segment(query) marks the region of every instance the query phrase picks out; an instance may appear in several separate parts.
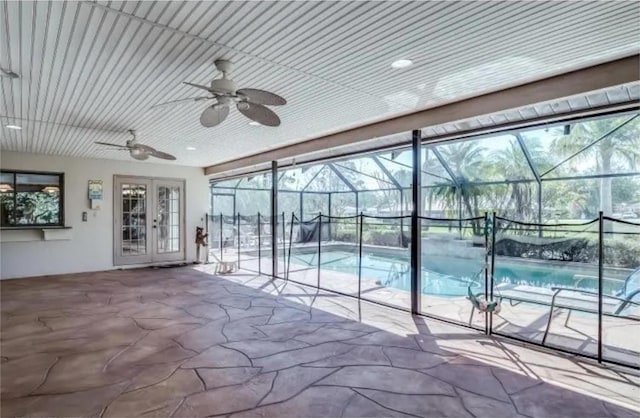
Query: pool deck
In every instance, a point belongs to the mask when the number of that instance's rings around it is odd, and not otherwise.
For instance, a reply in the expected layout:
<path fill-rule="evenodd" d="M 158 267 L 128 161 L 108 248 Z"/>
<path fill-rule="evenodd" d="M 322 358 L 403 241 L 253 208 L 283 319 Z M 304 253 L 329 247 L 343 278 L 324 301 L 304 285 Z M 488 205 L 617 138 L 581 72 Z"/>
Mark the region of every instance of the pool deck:
<path fill-rule="evenodd" d="M 569 310 L 557 309 L 552 314 L 551 324 L 545 345 L 593 356 L 597 355 L 598 322 L 595 314 L 573 312 L 565 326 Z M 497 333 L 541 344 L 550 313 L 550 306 L 522 303 L 513 306 L 506 298 L 501 305 L 502 311 L 493 317 L 493 330 Z M 640 321 L 604 316 L 603 321 L 603 358 L 640 367 L 640 338 L 630 337 L 640 335 Z M 422 313 L 469 326 L 472 306 L 467 297 L 440 297 L 436 295 L 421 294 Z M 411 305 L 410 292 L 390 287 L 381 286 L 376 280 L 363 278 L 360 285 L 360 294 L 363 299 L 378 302 L 408 310 Z M 358 279 L 355 275 L 325 269 L 321 269 L 320 288 L 353 296 L 358 296 Z M 290 268 L 289 279 L 299 283 L 314 287 L 318 284 L 318 268 L 303 269 L 292 264 Z M 258 260 L 241 253 L 241 267 L 254 272 L 258 272 Z M 485 330 L 485 319 L 483 315 L 476 312 L 470 325 L 481 330 Z M 262 259 L 261 272 L 271 272 L 270 259 Z M 230 259 L 237 259 L 237 253 L 230 251 L 224 255 Z M 280 259 L 278 271 L 285 271 L 286 267 Z"/>

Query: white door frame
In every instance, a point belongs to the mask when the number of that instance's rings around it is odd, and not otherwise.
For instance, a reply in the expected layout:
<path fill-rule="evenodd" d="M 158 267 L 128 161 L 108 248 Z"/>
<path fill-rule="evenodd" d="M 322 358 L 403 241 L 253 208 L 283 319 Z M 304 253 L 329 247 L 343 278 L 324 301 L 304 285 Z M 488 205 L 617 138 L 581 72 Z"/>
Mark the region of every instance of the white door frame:
<path fill-rule="evenodd" d="M 180 261 L 186 261 L 186 181 L 182 179 L 123 175 L 114 175 L 113 188 L 113 217 L 114 221 L 113 236 L 113 260 L 114 266 L 137 264 L 143 264 Z M 123 255 L 122 250 L 123 217 L 122 208 L 122 197 L 121 190 L 123 184 L 145 185 L 146 189 L 145 198 L 145 255 Z M 161 186 L 180 187 L 179 206 L 180 215 L 179 220 L 179 251 L 164 253 L 158 253 L 158 237 L 159 229 L 157 224 L 158 218 L 158 191 Z"/>

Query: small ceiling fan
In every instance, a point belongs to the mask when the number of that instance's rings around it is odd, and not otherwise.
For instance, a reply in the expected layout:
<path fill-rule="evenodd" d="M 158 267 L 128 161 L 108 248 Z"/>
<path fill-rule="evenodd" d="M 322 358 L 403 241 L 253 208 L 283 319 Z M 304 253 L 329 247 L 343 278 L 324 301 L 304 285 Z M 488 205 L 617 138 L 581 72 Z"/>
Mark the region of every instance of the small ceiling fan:
<path fill-rule="evenodd" d="M 281 106 L 287 103 L 285 99 L 273 93 L 263 90 L 247 88 L 237 89 L 236 83 L 228 77 L 232 67 L 232 63 L 225 60 L 217 60 L 214 65 L 222 74 L 222 78 L 212 80 L 209 86 L 201 85 L 189 82 L 183 83 L 206 91 L 210 95 L 176 100 L 152 106 L 152 108 L 169 104 L 194 101 L 204 101 L 215 100 L 214 104 L 207 107 L 201 114 L 200 121 L 204 127 L 213 127 L 223 122 L 229 114 L 230 107 L 234 104 L 239 111 L 248 118 L 263 125 L 273 127 L 281 125 L 280 119 L 273 111 L 265 106 Z"/>
<path fill-rule="evenodd" d="M 137 160 L 147 160 L 150 156 L 167 160 L 176 160 L 176 157 L 170 154 L 159 151 L 149 146 L 137 143 L 135 130 L 129 130 L 128 132 L 134 137 L 127 141 L 126 145 L 122 145 L 102 142 L 95 142 L 95 144 L 108 146 L 112 147 L 116 147 L 116 150 L 121 150 L 128 151 L 131 157 Z"/>

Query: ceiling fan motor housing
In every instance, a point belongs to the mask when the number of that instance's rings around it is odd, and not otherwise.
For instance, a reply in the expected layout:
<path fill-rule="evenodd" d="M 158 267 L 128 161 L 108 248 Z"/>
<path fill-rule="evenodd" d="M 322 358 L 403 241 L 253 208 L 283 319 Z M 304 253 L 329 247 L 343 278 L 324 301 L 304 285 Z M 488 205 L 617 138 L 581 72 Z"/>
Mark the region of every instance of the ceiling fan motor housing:
<path fill-rule="evenodd" d="M 221 72 L 226 73 L 230 72 L 232 68 L 232 64 L 230 61 L 223 59 L 219 59 L 214 62 L 214 64 L 217 70 Z"/>
<path fill-rule="evenodd" d="M 211 81 L 211 90 L 219 93 L 231 95 L 235 95 L 237 88 L 236 83 L 229 79 L 223 78 L 219 79 L 215 79 Z"/>

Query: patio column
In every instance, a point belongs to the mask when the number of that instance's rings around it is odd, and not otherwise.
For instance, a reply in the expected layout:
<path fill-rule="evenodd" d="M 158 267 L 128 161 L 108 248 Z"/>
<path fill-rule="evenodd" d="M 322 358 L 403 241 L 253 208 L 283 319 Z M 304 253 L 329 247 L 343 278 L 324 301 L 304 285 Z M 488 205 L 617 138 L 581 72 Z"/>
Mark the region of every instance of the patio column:
<path fill-rule="evenodd" d="M 277 161 L 272 161 L 271 166 L 272 185 L 271 190 L 271 234 L 272 256 L 272 276 L 277 278 L 278 268 L 278 259 L 277 236 L 278 198 L 278 193 L 277 189 L 278 185 L 278 166 Z M 283 244 L 284 242 L 284 235 L 283 237 Z"/>
<path fill-rule="evenodd" d="M 412 193 L 413 201 L 411 217 L 411 312 L 417 315 L 421 310 L 421 236 L 419 215 L 422 213 L 421 196 L 421 169 L 422 165 L 421 156 L 421 130 L 414 130 L 412 133 L 412 150 L 413 156 L 412 179 Z"/>

